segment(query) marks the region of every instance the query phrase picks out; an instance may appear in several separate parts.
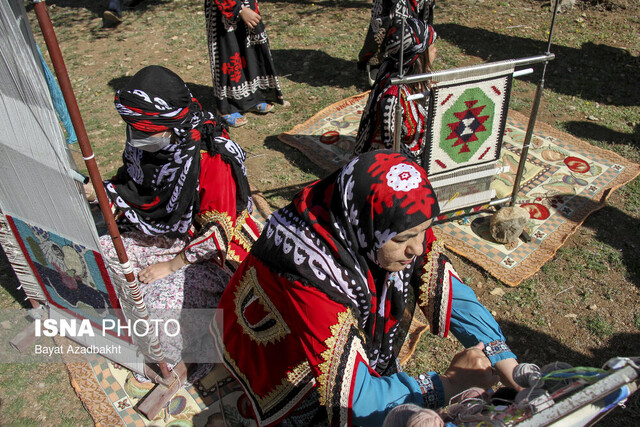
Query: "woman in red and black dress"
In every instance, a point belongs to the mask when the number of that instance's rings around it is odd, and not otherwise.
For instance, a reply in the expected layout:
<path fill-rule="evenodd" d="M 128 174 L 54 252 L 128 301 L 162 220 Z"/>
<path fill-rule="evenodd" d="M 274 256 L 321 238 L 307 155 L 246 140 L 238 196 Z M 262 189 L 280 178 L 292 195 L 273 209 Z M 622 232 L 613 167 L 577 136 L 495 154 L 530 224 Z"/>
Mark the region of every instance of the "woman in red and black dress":
<path fill-rule="evenodd" d="M 215 114 L 203 110 L 180 77 L 164 67 L 150 66 L 142 69 L 115 96 L 116 108 L 127 125 L 127 140 L 123 154 L 123 165 L 110 180 L 105 181 L 105 187 L 115 213 L 129 259 L 140 282 L 140 289 L 151 318 L 182 320 L 185 309 L 215 308 L 235 268 L 247 255 L 260 230 L 250 215 L 252 203 L 244 165 L 245 153 L 236 143 L 229 139 L 226 127 Z M 181 336 L 169 337 L 161 328 L 159 338 L 162 349 L 169 362 L 175 363 L 184 358 L 184 352 L 194 350 L 204 329 L 184 322 Z M 117 271 L 119 267 L 116 253 L 110 238 L 104 236 L 101 241 L 105 255 L 113 260 L 109 266 Z M 185 360 L 201 362 L 206 360 Z"/>
<path fill-rule="evenodd" d="M 230 126 L 238 127 L 247 123 L 247 118 L 241 114 L 249 111 L 261 114 L 270 112 L 274 107 L 274 103 L 284 104 L 278 79 L 273 62 L 265 27 L 260 14 L 257 0 L 205 0 L 205 12 L 209 52 L 213 81 L 214 98 L 219 112 Z"/>
<path fill-rule="evenodd" d="M 363 46 L 358 56 L 358 69 L 365 70 L 369 65 L 371 69 L 376 69 L 380 67 L 385 51 L 381 47 L 387 31 L 394 20 L 401 17 L 409 17 L 416 18 L 431 24 L 433 20 L 433 10 L 436 0 L 373 0 L 371 11 L 371 19 Z M 372 79 L 375 80 L 375 73 L 373 73 Z"/>
<path fill-rule="evenodd" d="M 462 283 L 430 228 L 433 218 L 438 215 L 438 204 L 424 169 L 404 155 L 388 150 L 378 150 L 362 154 L 328 177 L 310 185 L 297 194 L 292 203 L 272 214 L 261 236 L 233 277 L 223 295 L 211 329 L 226 366 L 243 387 L 252 404 L 259 425 L 382 425 L 386 413 L 397 404 L 412 403 L 431 408 L 441 407 L 453 396 L 471 386 L 490 387 L 496 379 L 491 368 L 492 364 L 508 384 L 513 384 L 512 371 L 517 363 L 493 317 L 477 300 L 473 291 Z M 416 304 L 423 310 L 435 335 L 446 336 L 450 330 L 468 348 L 456 356 L 445 373 L 426 372 L 414 378 L 400 371 L 397 358 Z"/>
<path fill-rule="evenodd" d="M 433 27 L 418 19 L 408 18 L 404 25 L 405 36 L 401 37 L 402 21 L 396 21 L 388 30 L 384 44 L 386 55 L 368 98 L 359 127 L 354 154 L 359 154 L 366 151 L 383 148 L 392 148 L 394 144 L 397 105 L 400 101 L 402 115 L 401 126 L 401 150 L 421 165 L 426 143 L 428 128 L 428 103 L 423 100 L 410 100 L 409 96 L 423 91 L 429 97 L 429 84 L 420 83 L 412 85 L 392 85 L 390 79 L 398 77 L 400 70 L 400 56 L 403 49 L 403 75 L 423 74 L 430 70 L 436 54 L 435 42 L 437 35 Z"/>

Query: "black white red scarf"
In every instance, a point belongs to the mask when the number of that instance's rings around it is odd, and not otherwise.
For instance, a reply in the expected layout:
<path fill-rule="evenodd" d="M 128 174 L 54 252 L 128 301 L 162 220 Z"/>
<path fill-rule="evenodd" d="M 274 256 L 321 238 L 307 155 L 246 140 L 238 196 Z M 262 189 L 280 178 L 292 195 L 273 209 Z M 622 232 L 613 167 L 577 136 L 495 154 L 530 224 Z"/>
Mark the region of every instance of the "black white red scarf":
<path fill-rule="evenodd" d="M 403 70 L 405 75 L 418 58 L 429 46 L 435 42 L 437 35 L 434 29 L 423 21 L 415 18 L 407 18 L 404 24 L 404 32 L 402 32 L 402 21 L 397 19 L 388 30 L 383 45 L 386 53 L 386 57 L 379 70 L 365 107 L 356 139 L 355 154 L 370 150 L 376 130 L 380 128 L 380 122 L 384 120 L 391 124 L 390 130 L 395 122 L 395 109 L 400 97 L 398 86 L 391 86 L 391 79 L 399 76 L 400 66 L 400 57 L 402 51 Z M 391 141 L 387 148 L 391 148 L 394 135 L 382 135 L 381 141 Z M 384 95 L 393 95 L 387 97 L 383 100 Z"/>
<path fill-rule="evenodd" d="M 384 372 L 394 357 L 394 339 L 407 303 L 409 281 L 418 260 L 400 272 L 390 273 L 377 266 L 377 251 L 397 234 L 421 224 L 437 216 L 439 210 L 435 195 L 424 170 L 404 155 L 387 150 L 364 153 L 330 176 L 307 187 L 299 193 L 291 204 L 273 213 L 258 241 L 253 246 L 252 253 L 275 272 L 321 290 L 331 299 L 352 309 L 361 329 L 365 333 L 370 366 L 380 373 Z"/>
<path fill-rule="evenodd" d="M 212 154 L 219 154 L 231 167 L 237 184 L 237 209 L 242 212 L 250 203 L 250 194 L 244 166 L 245 154 L 241 147 L 229 139 L 226 126 L 215 114 L 204 110 L 178 75 L 161 66 L 148 66 L 139 71 L 115 96 L 115 105 L 122 118 L 133 130 L 149 134 L 169 131 L 173 136 L 172 143 L 155 152 L 145 151 L 127 143 L 123 153 L 123 165 L 112 179 L 105 182 L 106 191 L 118 210 L 123 212 L 128 223 L 146 234 L 174 237 L 184 236 L 188 231 L 199 208 L 198 198 L 200 165 L 200 150 L 205 149 Z"/>

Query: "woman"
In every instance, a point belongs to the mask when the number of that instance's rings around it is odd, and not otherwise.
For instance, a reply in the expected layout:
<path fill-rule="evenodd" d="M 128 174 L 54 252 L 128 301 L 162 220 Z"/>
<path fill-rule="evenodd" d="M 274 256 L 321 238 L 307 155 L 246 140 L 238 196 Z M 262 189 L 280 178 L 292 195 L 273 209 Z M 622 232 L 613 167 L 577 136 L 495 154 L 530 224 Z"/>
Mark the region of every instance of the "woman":
<path fill-rule="evenodd" d="M 210 61 L 213 79 L 213 88 L 218 110 L 229 126 L 237 127 L 246 124 L 248 120 L 241 114 L 248 111 L 263 114 L 272 111 L 274 107 L 273 103 L 284 103 L 277 75 L 275 69 L 264 24 L 258 6 L 257 0 L 205 0 L 205 12 Z"/>
<path fill-rule="evenodd" d="M 391 79 L 398 77 L 400 70 L 400 56 L 402 50 L 403 62 L 402 68 L 404 75 L 422 74 L 430 71 L 436 55 L 435 43 L 437 35 L 433 27 L 418 19 L 410 18 L 404 22 L 404 37 L 401 37 L 402 21 L 396 21 L 387 32 L 385 43 L 387 55 L 381 66 L 365 107 L 356 139 L 355 154 L 375 149 L 393 147 L 397 109 L 397 103 L 400 102 L 402 114 L 401 127 L 401 150 L 412 157 L 414 161 L 421 164 L 427 135 L 427 110 L 425 101 L 414 101 L 407 99 L 410 95 L 420 92 L 429 92 L 429 86 L 424 84 L 406 85 L 391 85 Z"/>
<path fill-rule="evenodd" d="M 235 267 L 244 259 L 260 231 L 250 215 L 252 204 L 244 166 L 245 152 L 229 138 L 225 128 L 214 114 L 203 110 L 180 77 L 168 69 L 158 66 L 148 66 L 139 71 L 115 96 L 116 108 L 127 125 L 127 139 L 123 155 L 124 164 L 112 179 L 104 182 L 118 221 L 127 253 L 140 282 L 140 289 L 152 319 L 183 319 L 183 309 L 216 308 L 222 293 Z M 184 358 L 183 349 L 191 349 L 182 339 L 194 341 L 207 329 L 183 323 L 182 337 L 170 337 L 160 328 L 160 344 L 169 362 L 175 363 Z M 111 259 L 118 260 L 111 239 L 107 237 L 101 239 L 105 254 Z M 119 264 L 113 261 L 110 266 L 117 270 Z"/>
<path fill-rule="evenodd" d="M 380 49 L 381 45 L 386 33 L 394 19 L 404 16 L 408 17 L 412 17 L 431 24 L 433 19 L 433 9 L 435 4 L 435 0 L 412 0 L 408 1 L 390 0 L 373 0 L 371 11 L 371 22 L 362 48 L 359 54 L 357 66 L 359 70 L 364 70 L 369 66 L 374 69 L 378 68 L 382 62 L 384 51 Z M 372 78 L 375 79 L 375 73 Z"/>
<path fill-rule="evenodd" d="M 268 425 L 280 422 L 284 425 L 348 424 L 381 425 L 387 411 L 398 404 L 413 403 L 434 408 L 442 405 L 457 393 L 472 386 L 490 387 L 495 381 L 491 365 L 512 385 L 511 373 L 516 363 L 495 320 L 477 300 L 470 289 L 461 283 L 429 227 L 438 213 L 438 205 L 424 169 L 400 153 L 380 150 L 362 154 L 327 178 L 312 184 L 300 192 L 291 204 L 272 214 L 263 233 L 233 277 L 222 298 L 211 329 L 226 366 L 243 387 L 251 401 L 259 424 Z M 431 322 L 431 331 L 444 337 L 451 330 L 467 349 L 455 356 L 448 370 L 442 375 L 430 372 L 415 378 L 398 371 L 397 356 L 412 316 L 416 302 Z"/>

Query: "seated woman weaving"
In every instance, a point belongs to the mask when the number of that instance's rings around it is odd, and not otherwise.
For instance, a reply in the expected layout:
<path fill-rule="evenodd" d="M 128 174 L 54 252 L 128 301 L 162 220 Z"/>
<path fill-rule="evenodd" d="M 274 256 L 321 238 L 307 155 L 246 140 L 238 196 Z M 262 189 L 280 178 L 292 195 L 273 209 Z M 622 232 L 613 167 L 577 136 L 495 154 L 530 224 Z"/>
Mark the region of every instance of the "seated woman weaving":
<path fill-rule="evenodd" d="M 128 256 L 139 279 L 142 296 L 152 319 L 181 319 L 181 309 L 215 308 L 236 266 L 244 259 L 260 231 L 250 215 L 252 203 L 244 165 L 245 152 L 229 138 L 226 128 L 215 114 L 204 110 L 178 75 L 160 65 L 142 68 L 115 96 L 116 108 L 127 125 L 127 139 L 123 154 L 123 165 L 112 179 L 105 181 L 105 188 L 115 210 Z M 188 334 L 183 323 L 182 336 L 170 338 L 160 329 L 160 344 L 168 360 L 174 363 L 180 360 L 183 348 L 189 348 L 183 340 Z M 108 257 L 118 260 L 110 238 L 101 238 L 103 249 Z"/>
<path fill-rule="evenodd" d="M 414 161 L 421 164 L 427 135 L 427 109 L 424 100 L 415 101 L 407 99 L 412 94 L 429 91 L 428 84 L 421 83 L 410 85 L 392 85 L 390 81 L 400 75 L 400 56 L 402 51 L 403 58 L 402 71 L 405 76 L 430 72 L 436 55 L 435 43 L 437 35 L 433 27 L 416 18 L 408 18 L 404 25 L 405 36 L 401 38 L 402 21 L 398 20 L 389 28 L 383 45 L 387 54 L 383 61 L 365 107 L 359 127 L 354 151 L 356 155 L 366 151 L 383 148 L 393 148 L 396 122 L 397 103 L 400 102 L 402 115 L 401 124 L 401 151 L 411 156 Z"/>
<path fill-rule="evenodd" d="M 461 282 L 430 227 L 439 210 L 434 193 L 423 168 L 401 153 L 381 150 L 362 154 L 328 177 L 310 185 L 297 194 L 292 203 L 272 214 L 261 236 L 235 274 L 223 295 L 211 327 L 212 335 L 228 369 L 241 384 L 252 403 L 259 425 L 326 425 L 381 425 L 386 413 L 394 406 L 409 402 L 433 408 L 443 406 L 452 396 L 472 386 L 487 388 L 495 383 L 494 366 L 504 382 L 513 386 L 512 372 L 517 363 L 493 317 L 477 300 L 472 290 Z M 455 356 L 445 373 L 426 372 L 414 378 L 400 371 L 397 357 L 416 303 L 426 315 L 434 335 L 447 336 L 449 329 L 468 348 Z"/>

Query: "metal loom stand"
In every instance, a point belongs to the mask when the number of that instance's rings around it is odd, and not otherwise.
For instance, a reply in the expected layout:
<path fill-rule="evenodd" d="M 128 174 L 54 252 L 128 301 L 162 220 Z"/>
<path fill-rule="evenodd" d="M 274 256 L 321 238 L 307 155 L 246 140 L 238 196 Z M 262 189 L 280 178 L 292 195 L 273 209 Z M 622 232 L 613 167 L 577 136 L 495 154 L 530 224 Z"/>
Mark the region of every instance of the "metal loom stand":
<path fill-rule="evenodd" d="M 538 84 L 525 137 L 519 163 L 517 172 L 514 183 L 513 191 L 509 205 L 514 207 L 521 180 L 523 175 L 532 136 L 544 86 L 544 80 L 548 63 L 548 61 L 545 61 L 543 67 L 542 75 Z M 550 55 L 551 43 L 556 20 L 557 13 L 559 8 L 560 0 L 556 0 L 548 39 L 547 48 L 545 52 L 546 55 Z"/>
<path fill-rule="evenodd" d="M 542 55 L 528 57 L 507 61 L 501 61 L 415 75 L 404 77 L 402 66 L 398 76 L 390 80 L 392 85 L 403 85 L 432 80 L 439 81 L 445 78 L 451 79 L 460 76 L 467 75 L 472 72 L 478 73 L 490 69 L 500 62 L 512 62 L 515 68 L 540 63 L 544 63 L 542 74 L 537 87 L 520 158 L 511 196 L 498 199 L 493 199 L 489 202 L 481 203 L 467 207 L 466 209 L 471 209 L 483 206 L 499 206 L 509 203 L 509 206 L 514 206 L 524 171 L 528 152 L 538 112 L 543 89 L 546 70 L 548 62 L 555 59 L 555 55 L 550 52 L 553 33 L 560 0 L 556 0 L 549 34 L 546 52 Z M 393 150 L 399 152 L 401 141 L 401 127 L 402 111 L 401 104 L 398 100 L 396 107 Z M 532 68 L 514 71 L 513 78 L 533 72 Z M 424 94 L 420 93 L 408 97 L 409 100 L 424 98 Z M 403 49 L 400 53 L 400 64 L 403 60 Z M 465 214 L 448 218 L 447 220 L 466 215 Z M 403 16 L 403 33 L 405 20 Z"/>

